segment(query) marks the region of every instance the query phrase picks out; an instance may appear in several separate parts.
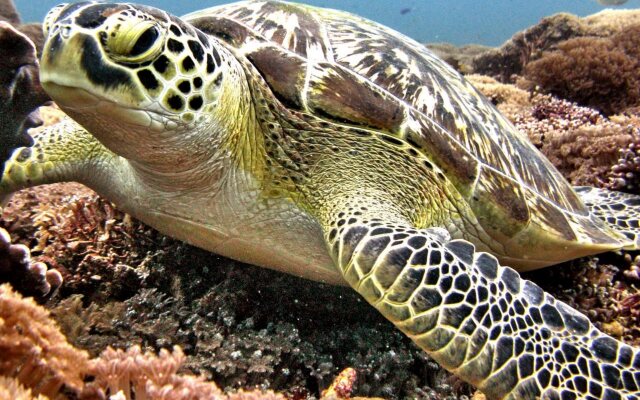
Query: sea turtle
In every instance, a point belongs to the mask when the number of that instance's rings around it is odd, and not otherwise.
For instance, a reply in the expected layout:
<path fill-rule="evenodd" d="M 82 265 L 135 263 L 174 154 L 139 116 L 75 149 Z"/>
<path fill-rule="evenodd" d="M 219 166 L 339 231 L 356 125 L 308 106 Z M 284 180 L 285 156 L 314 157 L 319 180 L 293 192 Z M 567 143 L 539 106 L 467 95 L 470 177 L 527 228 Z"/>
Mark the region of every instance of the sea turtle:
<path fill-rule="evenodd" d="M 638 249 L 640 197 L 589 188 L 574 190 L 542 155 L 466 80 L 418 43 L 382 25 L 347 13 L 276 1 L 245 1 L 192 13 L 180 19 L 155 8 L 128 4 L 86 2 L 57 6 L 43 23 L 47 39 L 41 62 L 41 84 L 71 118 L 38 134 L 34 147 L 15 150 L 0 183 L 0 193 L 47 182 L 74 180 L 85 183 L 134 216 L 165 233 L 228 257 L 316 280 L 349 285 L 448 370 L 483 390 L 491 398 L 611 399 L 640 398 L 640 352 L 598 331 L 585 316 L 549 295 L 504 264 L 523 271 L 613 249 Z"/>

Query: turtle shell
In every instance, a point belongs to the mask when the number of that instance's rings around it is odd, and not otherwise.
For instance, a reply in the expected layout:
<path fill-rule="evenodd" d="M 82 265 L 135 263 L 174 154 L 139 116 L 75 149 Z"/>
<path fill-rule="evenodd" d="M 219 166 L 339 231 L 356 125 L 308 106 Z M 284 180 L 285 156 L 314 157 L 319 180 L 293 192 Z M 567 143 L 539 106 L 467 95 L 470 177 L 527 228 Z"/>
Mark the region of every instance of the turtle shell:
<path fill-rule="evenodd" d="M 566 240 L 597 244 L 618 243 L 600 223 L 589 217 L 589 213 L 569 184 L 544 156 L 480 93 L 456 71 L 419 43 L 389 28 L 349 13 L 278 1 L 245 1 L 211 8 L 186 15 L 183 19 L 205 33 L 218 37 L 234 47 L 256 67 L 280 102 L 288 107 L 334 120 L 383 132 L 409 144 L 438 165 L 469 205 L 484 228 L 508 236 L 531 223 Z"/>

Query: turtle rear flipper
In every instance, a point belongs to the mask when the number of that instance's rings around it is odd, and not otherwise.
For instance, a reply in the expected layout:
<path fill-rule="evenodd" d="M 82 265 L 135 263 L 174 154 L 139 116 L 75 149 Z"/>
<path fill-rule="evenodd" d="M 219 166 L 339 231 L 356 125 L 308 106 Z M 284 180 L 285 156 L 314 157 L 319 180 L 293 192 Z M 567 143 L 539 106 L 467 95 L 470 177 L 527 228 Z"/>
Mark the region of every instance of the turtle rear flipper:
<path fill-rule="evenodd" d="M 638 398 L 640 385 L 640 352 L 598 331 L 584 315 L 546 293 L 534 283 L 521 279 L 515 270 L 500 265 L 496 258 L 488 253 L 477 252 L 471 243 L 461 240 L 449 240 L 445 229 L 420 229 L 363 217 L 361 213 L 343 213 L 326 227 L 327 243 L 332 256 L 348 283 L 385 316 L 444 367 L 482 390 L 490 398 L 528 399 L 539 398 L 569 399 L 582 398 Z"/>
<path fill-rule="evenodd" d="M 633 242 L 623 247 L 627 250 L 636 250 L 640 249 L 640 196 L 626 193 L 584 186 L 574 188 L 584 203 L 590 210 L 593 215 L 606 223 L 606 225 Z"/>

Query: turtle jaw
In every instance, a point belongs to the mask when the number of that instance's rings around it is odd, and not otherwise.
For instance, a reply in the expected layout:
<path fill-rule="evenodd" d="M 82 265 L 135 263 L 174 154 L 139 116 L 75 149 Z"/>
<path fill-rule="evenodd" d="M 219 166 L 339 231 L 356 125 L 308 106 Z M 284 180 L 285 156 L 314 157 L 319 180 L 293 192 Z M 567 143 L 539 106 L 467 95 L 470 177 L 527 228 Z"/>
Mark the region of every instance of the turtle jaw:
<path fill-rule="evenodd" d="M 97 95 L 82 88 L 62 85 L 48 81 L 45 88 L 61 109 L 91 133 L 105 146 L 113 152 L 129 160 L 151 163 L 156 159 L 161 159 L 164 155 L 156 156 L 154 152 L 147 148 L 149 139 L 158 140 L 168 140 L 177 135 L 178 126 L 175 122 L 163 115 L 148 110 L 124 107 L 110 100 Z"/>
<path fill-rule="evenodd" d="M 136 126 L 140 129 L 147 129 L 149 134 L 160 135 L 169 133 L 177 128 L 178 124 L 165 115 L 147 110 L 125 107 L 113 101 L 90 92 L 82 88 L 57 84 L 50 81 L 44 85 L 47 92 L 56 102 L 62 110 L 79 122 L 86 120 L 83 124 L 90 132 L 95 132 L 96 136 L 102 136 L 100 127 L 89 128 L 85 125 L 92 125 L 90 121 L 97 114 L 112 117 L 120 123 Z"/>

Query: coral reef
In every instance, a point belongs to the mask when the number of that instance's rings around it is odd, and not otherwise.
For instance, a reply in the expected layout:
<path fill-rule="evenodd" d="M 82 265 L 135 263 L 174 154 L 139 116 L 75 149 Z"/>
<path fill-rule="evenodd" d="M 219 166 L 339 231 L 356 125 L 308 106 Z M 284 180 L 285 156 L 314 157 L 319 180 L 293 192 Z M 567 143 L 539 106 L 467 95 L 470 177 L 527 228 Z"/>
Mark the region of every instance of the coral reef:
<path fill-rule="evenodd" d="M 640 124 L 636 123 L 636 118 L 621 116 L 611 119 L 605 117 L 593 109 L 579 106 L 573 103 L 546 95 L 537 95 L 532 98 L 532 107 L 528 112 L 513 116 L 517 128 L 528 136 L 531 140 L 563 174 L 574 185 L 608 186 L 611 180 L 617 178 L 614 168 L 619 171 L 625 170 L 625 174 L 632 172 L 626 167 L 615 167 L 621 157 L 620 150 L 626 148 L 640 138 Z M 629 191 L 630 188 L 617 185 L 618 189 Z"/>
<path fill-rule="evenodd" d="M 48 304 L 69 341 L 96 357 L 108 346 L 121 349 L 136 345 L 157 351 L 179 345 L 187 356 L 186 369 L 218 383 L 225 391 L 251 387 L 284 391 L 290 396 L 301 399 L 318 395 L 342 369 L 352 366 L 359 374 L 353 396 L 413 397 L 422 399 L 431 395 L 445 398 L 472 393 L 469 387 L 452 378 L 348 288 L 331 287 L 225 259 L 165 237 L 113 208 L 104 200 L 76 183 L 26 190 L 13 197 L 0 222 L 17 238 L 32 248 L 37 260 L 46 260 L 62 272 L 66 282 Z"/>
<path fill-rule="evenodd" d="M 107 348 L 97 357 L 90 361 L 86 352 L 77 349 L 68 343 L 47 310 L 13 291 L 9 284 L 0 285 L 0 350 L 3 356 L 0 360 L 0 399 L 35 399 L 39 400 L 77 398 L 87 400 L 103 399 L 120 400 L 144 399 L 165 400 L 285 400 L 284 396 L 268 390 L 240 390 L 225 394 L 215 383 L 206 381 L 203 377 L 180 372 L 187 358 L 180 347 L 174 346 L 173 350 L 160 349 L 157 355 L 149 351 L 144 352 L 140 346 L 132 346 L 126 350 Z M 339 374 L 330 386 L 322 393 L 321 400 L 350 398 L 356 378 L 355 370 L 348 368 Z"/>
<path fill-rule="evenodd" d="M 466 77 L 469 81 L 495 105 L 501 113 L 503 113 L 508 119 L 514 120 L 516 116 L 528 112 L 532 105 L 531 100 L 531 94 L 527 91 L 523 90 L 512 84 L 508 84 L 502 83 L 491 77 L 475 74 L 471 74 Z"/>
<path fill-rule="evenodd" d="M 625 191 L 632 193 L 640 193 L 640 109 L 630 108 L 623 114 L 607 116 L 592 108 L 580 106 L 574 103 L 553 96 L 529 92 L 511 84 L 504 84 L 485 76 L 473 74 L 468 76 L 469 80 L 524 134 L 544 153 L 569 181 L 576 185 L 590 185 Z"/>
<path fill-rule="evenodd" d="M 64 184 L 26 190 L 14 196 L 0 218 L 0 276 L 11 276 L 11 284 L 45 302 L 50 315 L 31 300 L 25 300 L 6 286 L 0 288 L 0 355 L 9 348 L 11 358 L 1 357 L 0 398 L 62 397 L 90 399 L 168 398 L 276 399 L 339 398 L 351 396 L 381 396 L 386 398 L 465 399 L 475 390 L 449 375 L 348 288 L 331 287 L 228 260 L 168 238 L 123 213 L 79 184 Z M 565 15 L 555 16 L 520 34 L 502 48 L 483 53 L 471 66 L 502 80 L 474 74 L 468 77 L 574 184 L 598 185 L 640 194 L 640 111 L 630 87 L 623 99 L 605 98 L 601 105 L 581 99 L 598 110 L 533 91 L 533 75 L 513 86 L 517 75 L 568 47 L 600 56 L 603 50 L 581 48 L 576 44 L 603 43 L 606 48 L 637 57 L 637 42 L 617 32 L 635 32 L 640 12 L 624 12 L 581 18 Z M 601 329 L 632 344 L 640 345 L 640 258 L 612 253 L 572 262 L 528 276 L 557 297 L 586 313 Z M 478 49 L 432 45 L 461 71 L 470 72 L 470 58 Z M 64 285 L 44 296 L 48 274 L 43 267 L 51 268 L 64 278 Z M 591 93 L 606 94 L 606 80 L 620 77 L 597 77 Z M 48 124 L 60 117 L 59 110 L 47 108 L 41 113 Z M 35 353 L 38 334 L 55 337 Z M 0 11 L 12 23 L 19 22 L 18 15 L 1 11 L 9 2 L 0 0 Z M 587 81 L 577 68 L 571 82 Z M 20 336 L 27 325 L 36 336 Z M 80 360 L 74 364 L 59 362 L 65 357 Z M 588 88 L 586 83 L 571 89 L 577 93 Z M 20 244 L 12 244 L 3 228 Z M 608 115 L 624 108 L 621 115 Z M 6 27 L 13 36 L 17 30 Z"/>
<path fill-rule="evenodd" d="M 517 76 L 522 74 L 528 63 L 539 58 L 543 52 L 551 49 L 559 43 L 568 39 L 588 36 L 593 37 L 608 37 L 619 33 L 624 34 L 631 26 L 640 25 L 640 10 L 605 10 L 599 13 L 586 17 L 580 18 L 570 14 L 562 13 L 544 18 L 536 25 L 516 34 L 499 48 L 490 50 L 479 55 L 472 61 L 472 69 L 475 73 L 493 77 L 502 82 L 513 82 Z"/>
<path fill-rule="evenodd" d="M 609 38 L 597 38 L 587 37 L 570 39 L 559 43 L 554 51 L 545 52 L 539 59 L 528 64 L 524 71 L 524 76 L 541 90 L 598 110 L 608 115 L 619 113 L 628 108 L 640 105 L 640 26 L 639 24 Z"/>

